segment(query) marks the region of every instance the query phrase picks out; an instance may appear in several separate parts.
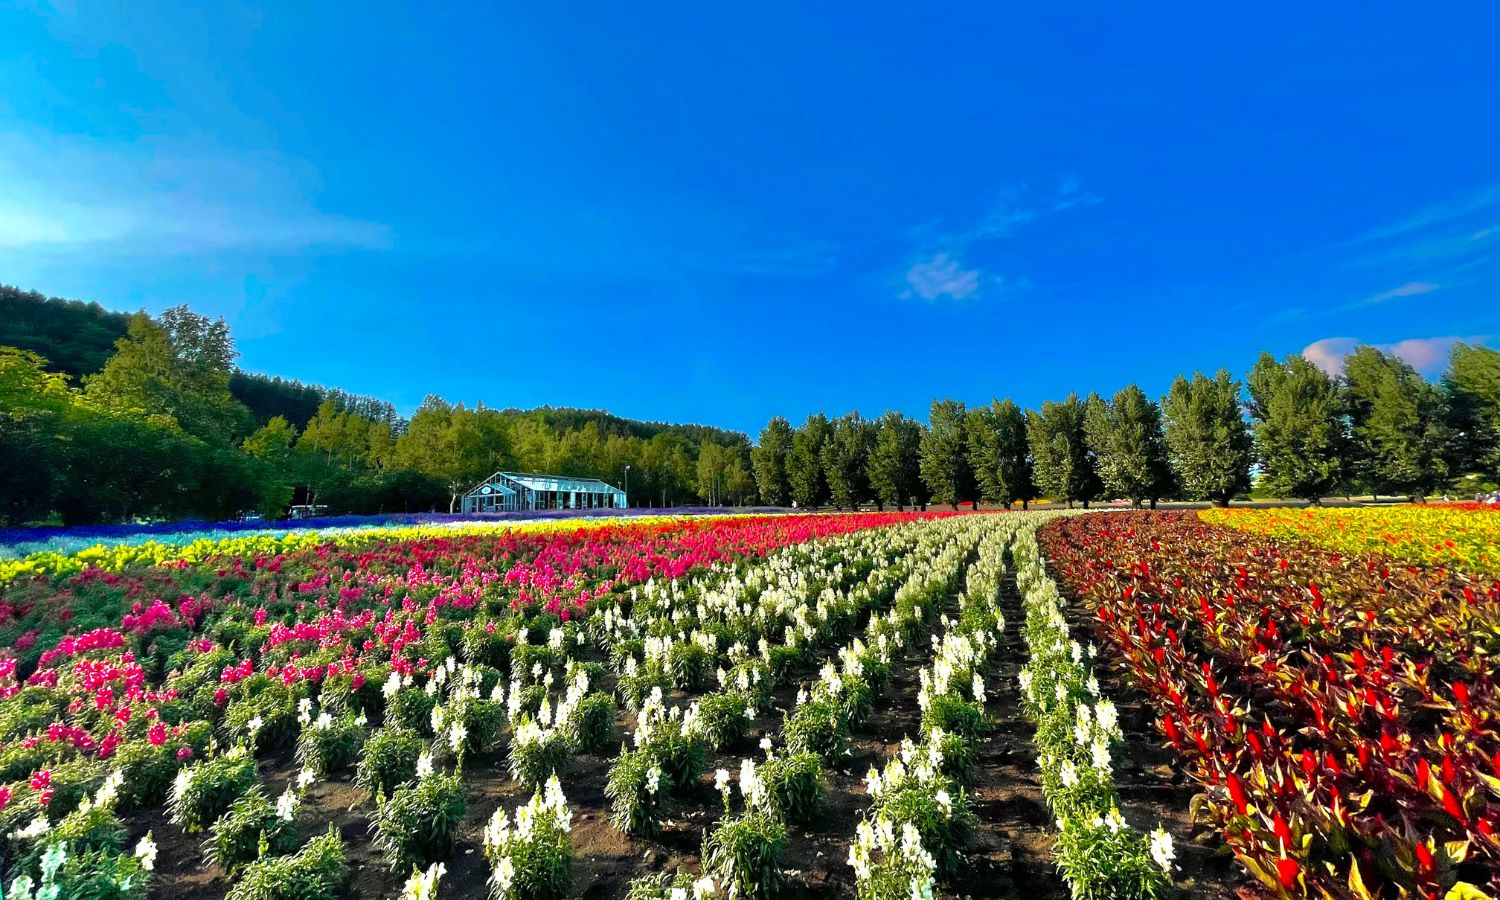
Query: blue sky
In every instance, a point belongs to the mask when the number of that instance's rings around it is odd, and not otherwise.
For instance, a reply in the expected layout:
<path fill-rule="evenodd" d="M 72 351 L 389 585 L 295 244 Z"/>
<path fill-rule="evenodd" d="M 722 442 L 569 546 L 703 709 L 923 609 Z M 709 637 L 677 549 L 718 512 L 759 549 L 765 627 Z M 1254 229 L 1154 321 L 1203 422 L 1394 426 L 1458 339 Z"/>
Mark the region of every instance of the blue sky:
<path fill-rule="evenodd" d="M 164 3 L 12 7 L 0 12 L 0 281 L 127 310 L 185 303 L 230 321 L 247 368 L 384 396 L 408 411 L 428 392 L 494 406 L 572 405 L 757 431 L 769 415 L 896 409 L 923 415 L 934 395 L 979 402 L 1007 394 L 1024 403 L 1137 382 L 1159 394 L 1178 371 L 1248 368 L 1260 350 L 1301 351 L 1330 363 L 1357 340 L 1393 347 L 1431 373 L 1453 339 L 1500 340 L 1500 8 L 1491 3 L 1124 6 L 1120 4 L 747 4 L 557 5 Z"/>

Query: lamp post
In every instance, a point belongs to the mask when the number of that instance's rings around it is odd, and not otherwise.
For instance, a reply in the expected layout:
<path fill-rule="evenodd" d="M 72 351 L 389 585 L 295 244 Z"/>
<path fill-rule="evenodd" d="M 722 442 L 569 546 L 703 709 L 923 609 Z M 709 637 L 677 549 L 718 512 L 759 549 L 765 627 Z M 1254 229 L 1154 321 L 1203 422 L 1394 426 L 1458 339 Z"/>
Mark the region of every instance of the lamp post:
<path fill-rule="evenodd" d="M 628 487 L 628 477 L 631 466 L 627 464 L 624 470 L 624 489 L 627 501 L 627 509 L 628 507 L 628 496 L 629 492 Z"/>

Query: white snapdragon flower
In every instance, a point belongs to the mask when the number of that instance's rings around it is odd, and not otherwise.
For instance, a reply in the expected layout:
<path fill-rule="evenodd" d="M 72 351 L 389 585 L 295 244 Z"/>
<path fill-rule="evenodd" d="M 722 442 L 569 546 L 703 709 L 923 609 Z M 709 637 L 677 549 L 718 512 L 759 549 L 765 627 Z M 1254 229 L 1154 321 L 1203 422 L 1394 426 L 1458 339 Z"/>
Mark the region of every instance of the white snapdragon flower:
<path fill-rule="evenodd" d="M 151 833 L 149 831 L 137 844 L 134 850 L 134 855 L 140 862 L 143 869 L 149 872 L 153 870 L 158 852 L 157 846 Z"/>
<path fill-rule="evenodd" d="M 1175 853 L 1172 836 L 1159 826 L 1150 836 L 1150 854 L 1152 858 L 1166 873 L 1170 873 L 1175 859 Z"/>

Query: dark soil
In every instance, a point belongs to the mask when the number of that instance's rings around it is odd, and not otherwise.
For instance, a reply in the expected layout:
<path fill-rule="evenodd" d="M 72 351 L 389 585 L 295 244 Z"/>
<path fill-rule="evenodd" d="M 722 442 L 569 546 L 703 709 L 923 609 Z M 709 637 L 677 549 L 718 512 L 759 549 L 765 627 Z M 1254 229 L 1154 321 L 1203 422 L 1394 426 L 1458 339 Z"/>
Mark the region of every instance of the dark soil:
<path fill-rule="evenodd" d="M 945 893 L 960 898 L 1024 897 L 1028 900 L 1066 900 L 1069 894 L 1051 862 L 1053 823 L 1038 783 L 1031 725 L 1020 712 L 1017 675 L 1027 655 L 1019 630 L 1023 615 L 1013 576 L 1006 576 L 1002 605 L 1008 625 L 994 657 L 998 665 L 986 677 L 995 729 L 981 747 L 971 794 L 980 825 L 968 854 L 969 868 Z M 613 756 L 576 756 L 574 770 L 561 779 L 573 815 L 573 897 L 606 900 L 625 897 L 631 879 L 651 872 L 698 871 L 702 838 L 723 812 L 712 782 L 716 768 L 737 772 L 742 757 L 761 758 L 757 743 L 766 734 L 778 743 L 783 711 L 790 709 L 798 684 L 778 687 L 771 709 L 761 711 L 745 747 L 712 755 L 696 789 L 673 797 L 663 832 L 652 838 L 626 837 L 611 827 L 604 787 Z M 828 772 L 823 819 L 808 828 L 793 826 L 783 863 L 789 899 L 852 897 L 854 876 L 847 863 L 848 848 L 867 803 L 864 773 L 895 755 L 904 736 L 918 737 L 917 672 L 930 658 L 930 644 L 925 637 L 898 672 L 868 721 L 853 735 L 850 758 Z M 1147 712 L 1112 673 L 1099 672 L 1120 709 L 1128 747 L 1117 773 L 1129 821 L 1142 829 L 1164 823 L 1177 842 L 1179 883 L 1184 897 L 1234 897 L 1245 881 L 1212 841 L 1195 842 L 1187 811 L 1193 790 L 1155 740 Z M 352 784 L 352 771 L 319 783 L 310 792 L 298 817 L 307 838 L 333 823 L 343 835 L 351 874 L 343 892 L 347 900 L 383 900 L 397 896 L 409 872 L 392 871 L 386 858 L 373 848 L 369 823 L 374 801 Z M 512 810 L 530 796 L 509 778 L 504 753 L 499 751 L 465 761 L 464 778 L 468 803 L 460 844 L 450 860 L 439 892 L 446 897 L 487 897 L 490 870 L 481 850 L 480 833 L 497 806 Z M 230 889 L 229 880 L 202 862 L 203 835 L 185 835 L 158 810 L 135 820 L 136 831 L 151 828 L 160 847 L 153 896 L 218 900 Z M 270 796 L 277 796 L 298 770 L 289 753 L 260 763 Z M 618 740 L 634 728 L 633 714 L 617 712 Z M 685 706 L 692 698 L 680 693 L 667 701 Z"/>

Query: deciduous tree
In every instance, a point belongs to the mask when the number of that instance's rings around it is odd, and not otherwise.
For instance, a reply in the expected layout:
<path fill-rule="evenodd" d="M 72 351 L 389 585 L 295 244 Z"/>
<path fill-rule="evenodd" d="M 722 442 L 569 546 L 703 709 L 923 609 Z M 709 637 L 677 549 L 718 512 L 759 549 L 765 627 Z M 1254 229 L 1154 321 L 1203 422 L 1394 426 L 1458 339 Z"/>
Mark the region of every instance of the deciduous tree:
<path fill-rule="evenodd" d="M 1264 352 L 1249 373 L 1250 414 L 1253 420 L 1262 482 L 1272 491 L 1285 496 L 1304 498 L 1315 504 L 1344 485 L 1349 474 L 1346 463 L 1349 446 L 1344 406 L 1337 380 L 1299 354 L 1289 354 L 1282 363 Z"/>
<path fill-rule="evenodd" d="M 1108 491 L 1116 496 L 1127 498 L 1137 507 L 1147 500 L 1154 509 L 1157 500 L 1170 493 L 1172 477 L 1159 407 L 1135 384 L 1120 390 L 1109 403 L 1092 394 L 1086 406 L 1085 425 L 1087 439 L 1094 452 L 1103 484 Z"/>
<path fill-rule="evenodd" d="M 1189 498 L 1211 500 L 1226 507 L 1231 499 L 1250 488 L 1250 470 L 1253 459 L 1253 443 L 1239 404 L 1241 385 L 1221 369 L 1213 379 L 1196 372 L 1191 379 L 1179 375 L 1162 401 L 1165 424 L 1164 431 L 1170 462 L 1181 490 Z"/>

